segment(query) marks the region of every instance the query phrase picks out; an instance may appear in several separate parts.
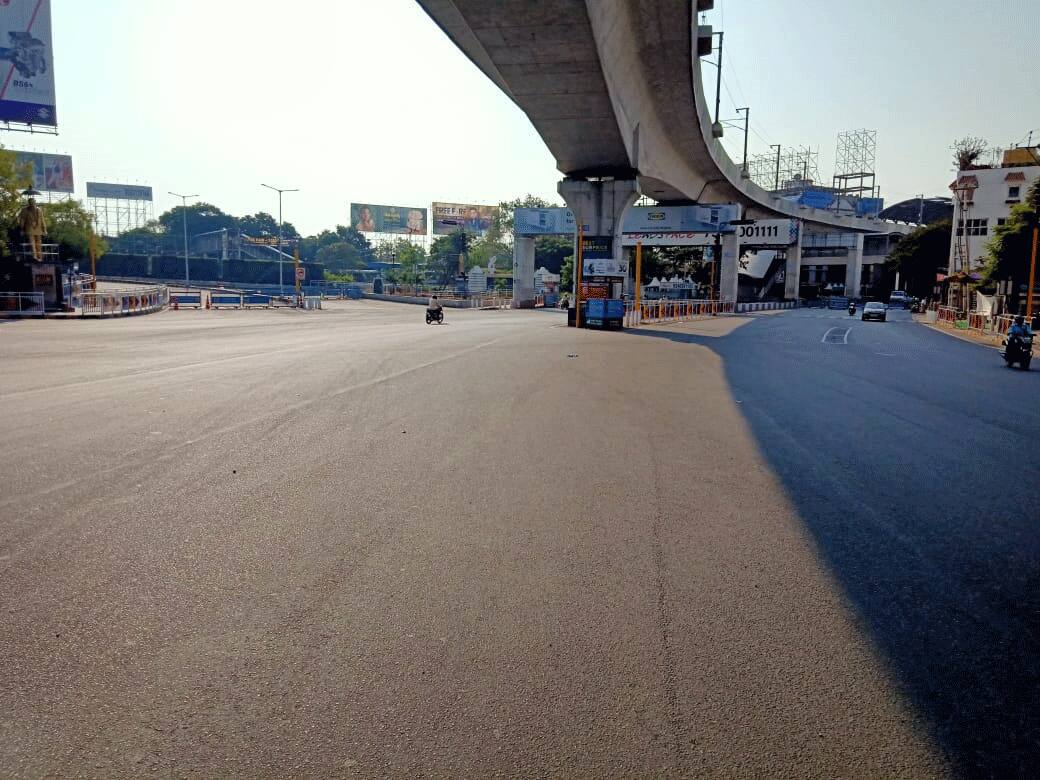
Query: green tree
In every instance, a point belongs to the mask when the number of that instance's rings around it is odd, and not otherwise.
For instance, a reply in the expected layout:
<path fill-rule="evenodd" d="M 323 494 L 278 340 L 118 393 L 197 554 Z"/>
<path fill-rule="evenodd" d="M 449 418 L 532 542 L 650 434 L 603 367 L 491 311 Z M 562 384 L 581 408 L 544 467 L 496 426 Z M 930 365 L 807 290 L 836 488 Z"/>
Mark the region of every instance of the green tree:
<path fill-rule="evenodd" d="M 573 238 L 569 236 L 540 236 L 535 241 L 535 268 L 544 267 L 550 272 L 559 274 L 565 259 L 573 255 Z"/>
<path fill-rule="evenodd" d="M 85 209 L 80 201 L 70 199 L 51 203 L 46 203 L 41 205 L 47 224 L 47 240 L 58 245 L 59 257 L 63 260 L 89 258 L 90 235 L 93 230 L 93 215 Z M 98 236 L 96 245 L 99 257 L 108 251 L 108 244 Z"/>
<path fill-rule="evenodd" d="M 277 219 L 273 216 L 265 212 L 258 213 L 238 218 L 238 228 L 244 233 L 253 237 L 261 237 L 265 236 L 276 237 L 279 233 L 279 227 Z M 289 222 L 282 222 L 282 236 L 286 239 L 297 239 L 299 235 L 295 227 Z"/>
<path fill-rule="evenodd" d="M 355 281 L 354 276 L 348 273 L 337 273 L 331 272 L 326 269 L 324 272 L 324 280 L 327 281 L 342 282 L 347 283 Z"/>
<path fill-rule="evenodd" d="M 354 245 L 341 241 L 326 245 L 316 253 L 315 260 L 323 264 L 327 270 L 333 273 L 342 273 L 349 270 L 356 270 L 364 268 L 367 264 L 367 260 Z"/>
<path fill-rule="evenodd" d="M 177 206 L 165 212 L 159 216 L 158 221 L 164 232 L 173 236 L 181 236 L 183 229 L 183 215 L 187 214 L 187 230 L 189 238 L 204 233 L 225 229 L 231 230 L 238 227 L 237 220 L 214 205 L 203 202 L 187 205 L 187 207 Z"/>
<path fill-rule="evenodd" d="M 574 279 L 573 277 L 574 259 L 572 254 L 565 258 L 561 266 L 560 273 L 561 279 L 560 286 L 561 292 L 568 292 L 573 290 Z"/>
<path fill-rule="evenodd" d="M 1040 178 L 1032 183 L 1022 203 L 1014 205 L 1004 225 L 997 226 L 987 248 L 988 258 L 984 270 L 984 279 L 993 282 L 1011 279 L 1017 284 L 1026 284 L 1028 280 L 1032 243 L 1032 229 L 1040 220 Z"/>
<path fill-rule="evenodd" d="M 5 239 L 16 229 L 18 212 L 24 204 L 23 191 L 32 185 L 31 165 L 18 165 L 16 154 L 0 146 L 0 254 L 9 254 L 9 241 Z M 14 241 L 20 240 L 18 236 L 9 236 Z"/>
<path fill-rule="evenodd" d="M 899 273 L 901 280 L 906 282 L 905 289 L 912 295 L 919 297 L 929 297 L 935 284 L 936 272 L 948 265 L 953 222 L 949 220 L 942 220 L 916 229 L 904 237 L 890 253 L 884 264 L 884 284 L 894 280 L 895 274 Z"/>
<path fill-rule="evenodd" d="M 467 255 L 473 238 L 467 233 L 460 229 L 449 234 L 437 237 L 431 244 L 429 255 L 429 269 L 433 274 L 438 283 L 447 285 L 453 282 L 458 272 L 460 255 Z M 463 267 L 469 267 L 464 257 Z"/>
<path fill-rule="evenodd" d="M 364 257 L 368 258 L 372 256 L 372 246 L 366 237 L 351 226 L 337 225 L 334 230 L 324 230 L 318 234 L 301 239 L 300 244 L 301 258 L 305 260 L 313 260 L 320 249 L 331 244 L 344 242 L 355 246 Z"/>

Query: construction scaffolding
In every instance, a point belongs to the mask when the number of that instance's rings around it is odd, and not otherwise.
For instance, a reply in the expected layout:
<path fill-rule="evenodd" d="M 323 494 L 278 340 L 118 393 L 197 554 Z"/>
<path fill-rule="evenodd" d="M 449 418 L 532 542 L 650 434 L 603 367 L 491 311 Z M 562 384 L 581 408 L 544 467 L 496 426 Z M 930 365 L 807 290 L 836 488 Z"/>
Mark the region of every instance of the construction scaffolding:
<path fill-rule="evenodd" d="M 840 195 L 852 195 L 864 197 L 874 197 L 876 192 L 875 170 L 877 137 L 877 130 L 860 129 L 846 131 L 839 133 L 837 139 L 833 188 Z"/>
<path fill-rule="evenodd" d="M 818 165 L 819 150 L 813 151 L 811 147 L 799 146 L 785 150 L 781 148 L 775 153 L 758 154 L 750 157 L 748 163 L 749 177 L 757 184 L 767 190 L 776 191 L 809 185 L 817 181 L 819 176 Z"/>

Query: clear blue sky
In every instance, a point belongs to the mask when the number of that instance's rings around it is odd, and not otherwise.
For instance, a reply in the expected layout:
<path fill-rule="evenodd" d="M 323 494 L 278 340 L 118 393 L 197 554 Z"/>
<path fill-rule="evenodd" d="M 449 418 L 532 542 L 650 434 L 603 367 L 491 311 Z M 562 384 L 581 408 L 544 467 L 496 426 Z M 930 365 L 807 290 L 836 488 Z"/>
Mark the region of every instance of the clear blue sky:
<path fill-rule="evenodd" d="M 558 178 L 554 162 L 522 113 L 464 58 L 411 0 L 293 0 L 53 0 L 60 137 L 4 133 L 7 147 L 73 154 L 79 197 L 87 180 L 151 184 L 158 195 L 157 212 L 173 204 L 166 191 L 192 192 L 236 214 L 277 210 L 277 198 L 259 183 L 302 189 L 285 197 L 285 218 L 307 233 L 346 221 L 351 200 L 424 206 L 433 200 L 493 202 L 531 192 L 553 199 Z M 726 31 L 724 115 L 732 117 L 734 104 L 752 106 L 751 153 L 768 151 L 768 143 L 821 147 L 820 171 L 829 180 L 837 131 L 862 127 L 879 130 L 878 180 L 889 202 L 922 192 L 944 195 L 951 176 L 949 144 L 967 133 L 1004 146 L 1040 126 L 1040 80 L 1036 60 L 1040 21 L 1035 0 L 983 3 L 885 0 L 858 4 L 805 0 L 801 3 L 718 0 L 710 22 Z M 731 129 L 725 142 L 738 157 L 742 139 Z"/>

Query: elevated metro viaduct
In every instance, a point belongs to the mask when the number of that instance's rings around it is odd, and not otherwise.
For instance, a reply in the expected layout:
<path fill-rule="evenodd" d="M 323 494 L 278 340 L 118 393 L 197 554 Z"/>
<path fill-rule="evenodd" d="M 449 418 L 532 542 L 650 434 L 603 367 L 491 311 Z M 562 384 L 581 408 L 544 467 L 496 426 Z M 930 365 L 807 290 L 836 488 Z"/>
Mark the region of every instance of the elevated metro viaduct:
<path fill-rule="evenodd" d="M 782 200 L 745 177 L 712 133 L 712 121 L 702 85 L 700 60 L 697 55 L 696 12 L 712 7 L 711 0 L 541 0 L 535 4 L 526 0 L 416 0 L 453 42 L 525 112 L 557 161 L 557 167 L 565 176 L 557 188 L 579 224 L 587 225 L 590 234 L 614 237 L 614 256 L 621 257 L 621 219 L 641 193 L 663 205 L 733 203 L 743 206 L 745 219 L 790 218 L 802 220 L 799 242 L 788 253 L 784 297 L 797 298 L 804 235 L 837 233 L 853 235 L 847 262 L 847 290 L 859 295 L 865 235 L 908 232 L 909 226 L 858 217 L 844 216 Z M 514 299 L 533 299 L 534 246 L 519 240 L 514 272 Z M 737 292 L 739 248 L 734 235 L 723 239 L 721 297 L 735 300 Z"/>

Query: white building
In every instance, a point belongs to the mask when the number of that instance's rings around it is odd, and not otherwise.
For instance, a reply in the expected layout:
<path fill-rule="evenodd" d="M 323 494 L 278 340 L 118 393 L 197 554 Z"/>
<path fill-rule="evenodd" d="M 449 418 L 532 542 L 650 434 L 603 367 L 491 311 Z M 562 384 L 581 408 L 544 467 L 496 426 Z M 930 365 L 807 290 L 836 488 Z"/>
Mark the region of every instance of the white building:
<path fill-rule="evenodd" d="M 1029 188 L 1040 176 L 1040 147 L 1021 147 L 1004 151 L 1001 167 L 980 167 L 958 172 L 957 180 L 949 186 L 953 193 L 954 211 L 953 215 L 954 235 L 951 244 L 949 267 L 950 273 L 975 270 L 986 261 L 987 247 L 996 227 L 1004 224 L 1013 206 L 1023 201 Z"/>

